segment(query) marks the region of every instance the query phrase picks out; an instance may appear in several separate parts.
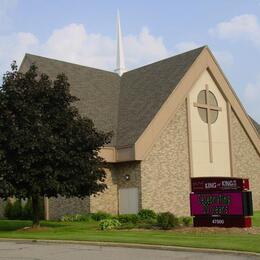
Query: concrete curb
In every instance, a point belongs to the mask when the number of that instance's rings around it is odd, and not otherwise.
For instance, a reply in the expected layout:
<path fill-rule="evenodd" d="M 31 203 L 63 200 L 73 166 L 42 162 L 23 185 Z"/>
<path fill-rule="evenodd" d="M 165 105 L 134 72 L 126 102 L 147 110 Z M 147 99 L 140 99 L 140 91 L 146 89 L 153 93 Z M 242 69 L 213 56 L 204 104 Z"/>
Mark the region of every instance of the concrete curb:
<path fill-rule="evenodd" d="M 47 243 L 56 244 L 72 244 L 87 245 L 105 247 L 115 247 L 130 248 L 145 249 L 158 250 L 175 251 L 179 251 L 205 253 L 226 254 L 237 255 L 256 256 L 260 258 L 260 253 L 251 252 L 247 251 L 225 250 L 219 249 L 195 248 L 189 247 L 174 246 L 156 245 L 145 244 L 125 243 L 107 242 L 85 241 L 63 240 L 53 240 L 31 239 L 20 239 L 4 238 L 0 238 L 0 242 L 11 242 L 26 243 L 30 243 L 30 244 L 34 243 L 49 244 Z"/>

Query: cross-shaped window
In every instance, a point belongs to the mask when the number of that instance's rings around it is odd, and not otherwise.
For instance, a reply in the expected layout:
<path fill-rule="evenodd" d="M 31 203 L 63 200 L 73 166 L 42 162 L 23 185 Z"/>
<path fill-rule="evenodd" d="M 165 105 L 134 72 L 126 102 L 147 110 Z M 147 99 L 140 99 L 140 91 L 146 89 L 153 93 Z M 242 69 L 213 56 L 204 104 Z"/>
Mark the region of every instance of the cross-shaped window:
<path fill-rule="evenodd" d="M 197 103 L 194 103 L 194 106 L 198 108 L 198 111 L 201 118 L 204 122 L 208 124 L 208 130 L 209 148 L 209 152 L 210 162 L 212 163 L 213 161 L 212 144 L 211 125 L 217 120 L 218 116 L 218 112 L 222 110 L 218 105 L 217 101 L 214 95 L 211 91 L 209 91 L 208 85 L 206 85 L 206 89 L 199 92 L 197 99 Z"/>

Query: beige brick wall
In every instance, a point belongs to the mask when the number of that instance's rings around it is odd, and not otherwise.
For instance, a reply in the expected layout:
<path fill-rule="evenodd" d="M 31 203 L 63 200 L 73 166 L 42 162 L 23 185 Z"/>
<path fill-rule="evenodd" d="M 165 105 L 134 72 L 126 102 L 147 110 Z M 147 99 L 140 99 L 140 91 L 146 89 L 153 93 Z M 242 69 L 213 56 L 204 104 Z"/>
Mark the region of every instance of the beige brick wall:
<path fill-rule="evenodd" d="M 69 214 L 86 214 L 90 212 L 89 205 L 89 198 L 82 199 L 76 198 L 69 198 L 67 199 L 63 197 L 60 197 L 56 198 L 50 198 L 49 201 L 49 219 L 59 219 L 63 216 Z"/>
<path fill-rule="evenodd" d="M 80 214 L 84 213 L 102 211 L 113 214 L 118 214 L 118 188 L 138 187 L 140 192 L 140 162 L 128 162 L 124 163 L 119 163 L 115 165 L 111 165 L 111 170 L 106 169 L 106 183 L 108 187 L 104 192 L 99 194 L 95 196 L 91 196 L 90 199 L 82 200 L 75 198 L 70 199 L 66 199 L 62 197 L 56 198 L 58 199 L 53 198 L 49 200 L 49 213 L 50 219 L 58 219 L 64 215 L 69 214 Z M 127 173 L 130 177 L 130 181 L 126 181 L 125 176 Z M 139 195 L 139 208 L 141 204 L 141 192 Z"/>
<path fill-rule="evenodd" d="M 234 168 L 234 176 L 238 177 L 249 178 L 250 184 L 251 189 L 253 194 L 253 205 L 255 210 L 260 210 L 260 159 L 259 155 L 250 140 L 241 124 L 236 116 L 232 110 L 231 116 L 232 134 L 232 148 Z"/>
<path fill-rule="evenodd" d="M 152 148 L 145 159 L 141 163 L 141 169 L 142 173 L 141 177 L 142 193 L 142 208 L 147 208 L 155 210 L 157 212 L 169 211 L 177 215 L 189 215 L 189 200 L 190 184 L 188 140 L 188 130 L 187 121 L 186 104 L 184 103 L 179 108 L 177 112 L 166 128 L 162 131 L 161 135 Z"/>
<path fill-rule="evenodd" d="M 105 212 L 113 214 L 117 214 L 118 210 L 118 201 L 117 180 L 116 175 L 113 164 L 112 166 L 111 164 L 111 168 L 110 170 L 106 169 L 106 179 L 107 189 L 102 193 L 97 194 L 99 195 L 91 196 L 90 199 L 90 212 L 104 211 Z"/>
<path fill-rule="evenodd" d="M 140 162 L 126 162 L 124 163 L 119 163 L 112 165 L 110 170 L 107 170 L 107 174 L 106 183 L 108 187 L 106 191 L 95 196 L 96 197 L 92 196 L 90 200 L 90 212 L 104 211 L 113 214 L 118 214 L 118 189 L 123 188 L 138 187 L 140 192 Z M 125 176 L 127 173 L 130 177 L 130 180 L 126 181 Z M 141 204 L 141 195 L 139 192 L 139 207 Z"/>

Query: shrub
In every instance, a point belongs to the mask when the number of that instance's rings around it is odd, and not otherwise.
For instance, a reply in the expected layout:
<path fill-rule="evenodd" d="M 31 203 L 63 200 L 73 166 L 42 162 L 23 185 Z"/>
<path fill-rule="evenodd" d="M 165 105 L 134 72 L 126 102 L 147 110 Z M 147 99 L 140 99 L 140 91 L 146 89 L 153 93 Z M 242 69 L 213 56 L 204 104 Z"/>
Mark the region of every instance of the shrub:
<path fill-rule="evenodd" d="M 138 221 L 138 216 L 135 214 L 123 214 L 119 215 L 115 218 L 118 219 L 120 223 L 131 223 L 136 224 Z"/>
<path fill-rule="evenodd" d="M 69 215 L 65 215 L 61 217 L 60 220 L 60 221 L 65 222 L 71 222 L 71 216 Z"/>
<path fill-rule="evenodd" d="M 12 208 L 12 203 L 8 200 L 5 205 L 4 210 L 4 216 L 8 219 L 12 219 L 10 218 L 12 213 L 11 214 Z"/>
<path fill-rule="evenodd" d="M 86 222 L 92 220 L 92 219 L 90 214 L 86 214 L 82 215 L 78 214 L 79 216 L 77 218 L 78 221 L 82 221 Z"/>
<path fill-rule="evenodd" d="M 76 214 L 72 215 L 66 215 L 62 216 L 60 220 L 63 222 L 77 222 L 90 221 L 91 219 L 91 215 L 89 214 L 82 215 L 80 214 Z"/>
<path fill-rule="evenodd" d="M 174 214 L 173 214 L 169 212 L 166 212 L 158 214 L 157 221 L 158 226 L 161 228 L 166 230 L 169 229 L 176 227 L 178 224 L 178 218 L 175 217 Z"/>
<path fill-rule="evenodd" d="M 127 222 L 129 223 L 121 223 L 121 225 L 117 228 L 120 229 L 129 229 L 138 228 L 138 225 L 131 222 Z"/>
<path fill-rule="evenodd" d="M 8 202 L 5 209 L 5 217 L 9 219 L 14 220 L 21 219 L 22 217 L 22 207 L 21 200 L 17 200 L 13 203 L 12 204 L 9 200 Z"/>
<path fill-rule="evenodd" d="M 183 217 L 179 219 L 179 223 L 180 222 L 185 226 L 190 226 L 192 222 L 192 217 Z"/>
<path fill-rule="evenodd" d="M 101 220 L 99 225 L 101 230 L 109 230 L 118 228 L 122 225 L 121 224 L 117 219 L 104 219 L 102 220 Z"/>
<path fill-rule="evenodd" d="M 147 209 L 143 209 L 139 211 L 138 216 L 141 220 L 147 220 L 156 219 L 157 215 L 153 210 Z"/>
<path fill-rule="evenodd" d="M 10 219 L 31 220 L 33 216 L 32 207 L 32 203 L 31 199 L 28 199 L 23 207 L 20 199 L 16 199 L 13 203 L 8 200 L 5 206 L 4 214 L 6 218 Z M 43 219 L 44 219 L 44 207 L 43 200 L 41 200 L 40 205 L 40 218 Z"/>
<path fill-rule="evenodd" d="M 92 213 L 91 215 L 92 219 L 96 221 L 100 221 L 105 219 L 109 219 L 112 218 L 111 214 L 105 212 L 99 211 L 95 213 Z"/>
<path fill-rule="evenodd" d="M 152 220 L 154 221 L 149 221 L 141 222 L 136 225 L 136 228 L 141 229 L 153 229 L 155 228 L 157 223 L 156 220 Z"/>

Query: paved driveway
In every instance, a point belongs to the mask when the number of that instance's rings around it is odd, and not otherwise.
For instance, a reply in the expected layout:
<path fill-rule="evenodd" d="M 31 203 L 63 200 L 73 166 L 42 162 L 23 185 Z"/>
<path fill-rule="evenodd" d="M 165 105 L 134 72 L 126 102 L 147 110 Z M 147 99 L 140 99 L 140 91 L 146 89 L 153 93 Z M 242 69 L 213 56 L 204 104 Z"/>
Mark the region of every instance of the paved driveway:
<path fill-rule="evenodd" d="M 66 260 L 83 260 L 87 259 L 100 260 L 146 260 L 144 259 L 153 260 L 159 260 L 180 259 L 209 260 L 222 259 L 229 260 L 260 259 L 255 256 L 236 255 L 208 253 L 172 251 L 160 250 L 127 248 L 117 247 L 110 247 L 86 245 L 66 244 L 37 243 L 15 242 L 0 242 L 0 260 Z"/>

